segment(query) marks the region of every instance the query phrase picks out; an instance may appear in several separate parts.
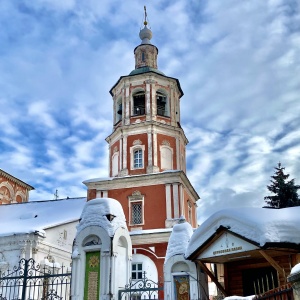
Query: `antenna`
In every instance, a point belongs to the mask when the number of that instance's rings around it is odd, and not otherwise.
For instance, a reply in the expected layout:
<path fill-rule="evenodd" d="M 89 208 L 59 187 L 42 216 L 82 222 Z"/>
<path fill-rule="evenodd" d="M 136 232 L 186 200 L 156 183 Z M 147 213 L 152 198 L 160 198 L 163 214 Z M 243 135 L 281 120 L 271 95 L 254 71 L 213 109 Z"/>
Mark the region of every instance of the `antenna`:
<path fill-rule="evenodd" d="M 57 188 L 54 194 L 54 200 L 57 200 L 59 197 Z"/>

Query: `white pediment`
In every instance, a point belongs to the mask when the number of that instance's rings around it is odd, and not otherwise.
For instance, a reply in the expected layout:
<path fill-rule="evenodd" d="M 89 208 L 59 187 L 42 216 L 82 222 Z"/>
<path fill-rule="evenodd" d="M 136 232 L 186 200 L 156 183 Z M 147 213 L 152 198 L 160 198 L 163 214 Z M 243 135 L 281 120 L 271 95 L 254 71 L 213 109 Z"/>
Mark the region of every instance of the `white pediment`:
<path fill-rule="evenodd" d="M 220 237 L 201 253 L 198 257 L 198 259 L 202 259 L 215 257 L 228 255 L 236 253 L 240 253 L 252 250 L 258 249 L 258 247 L 228 232 L 224 232 Z"/>

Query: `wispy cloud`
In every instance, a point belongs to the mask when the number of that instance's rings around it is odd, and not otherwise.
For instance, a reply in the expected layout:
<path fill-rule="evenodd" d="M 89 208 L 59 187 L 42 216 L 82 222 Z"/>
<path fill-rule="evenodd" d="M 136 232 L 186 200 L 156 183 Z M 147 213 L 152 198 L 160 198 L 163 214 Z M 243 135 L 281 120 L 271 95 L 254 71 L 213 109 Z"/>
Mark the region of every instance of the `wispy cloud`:
<path fill-rule="evenodd" d="M 187 148 L 188 175 L 201 197 L 198 212 L 200 223 L 216 210 L 224 207 L 245 206 L 264 206 L 263 197 L 267 192 L 265 187 L 276 163 L 281 160 L 288 172 L 300 182 L 300 133 L 299 129 L 300 101 L 300 10 L 298 2 L 293 0 L 247 1 L 232 0 L 218 1 L 191 1 L 177 0 L 146 3 L 153 34 L 153 42 L 159 49 L 158 66 L 166 74 L 179 79 L 185 94 L 181 101 L 181 123 L 190 142 Z M 0 26 L 5 29 L 0 32 L 1 45 L 0 54 L 0 100 L 2 111 L 0 122 L 1 168 L 35 186 L 36 190 L 31 193 L 31 200 L 51 199 L 57 188 L 60 196 L 83 196 L 87 193 L 81 182 L 86 179 L 96 177 L 106 177 L 108 173 L 107 145 L 104 139 L 112 132 L 112 101 L 108 91 L 121 76 L 128 74 L 134 67 L 133 49 L 139 44 L 138 32 L 143 21 L 143 6 L 136 0 L 128 2 L 124 1 L 27 1 L 17 2 L 5 0 L 0 2 Z"/>

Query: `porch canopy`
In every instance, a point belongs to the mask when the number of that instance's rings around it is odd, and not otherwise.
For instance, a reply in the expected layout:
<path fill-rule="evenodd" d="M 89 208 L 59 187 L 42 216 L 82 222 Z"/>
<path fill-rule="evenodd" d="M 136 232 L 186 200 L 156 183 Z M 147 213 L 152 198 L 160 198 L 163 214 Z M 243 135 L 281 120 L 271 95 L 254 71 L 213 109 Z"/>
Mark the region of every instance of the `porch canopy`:
<path fill-rule="evenodd" d="M 290 208 L 279 209 L 261 208 L 238 208 L 221 210 L 210 217 L 196 230 L 192 236 L 185 254 L 187 259 L 197 262 L 204 271 L 208 274 L 225 296 L 229 296 L 232 292 L 245 295 L 245 282 L 245 269 L 272 266 L 277 271 L 278 277 L 278 285 L 284 283 L 288 274 L 286 274 L 294 264 L 298 263 L 300 247 L 300 207 L 294 207 Z M 217 277 L 206 267 L 205 263 L 224 264 L 224 285 L 220 284 Z M 265 285 L 269 287 L 268 278 Z M 233 271 L 236 279 L 232 280 L 233 276 Z"/>

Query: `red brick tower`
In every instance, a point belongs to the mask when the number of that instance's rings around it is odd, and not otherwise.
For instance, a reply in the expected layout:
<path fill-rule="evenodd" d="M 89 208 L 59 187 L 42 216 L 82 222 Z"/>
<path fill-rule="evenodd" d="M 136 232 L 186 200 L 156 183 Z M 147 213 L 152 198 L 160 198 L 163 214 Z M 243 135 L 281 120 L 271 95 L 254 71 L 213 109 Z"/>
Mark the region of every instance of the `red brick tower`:
<path fill-rule="evenodd" d="M 135 68 L 129 75 L 121 76 L 109 92 L 112 96 L 114 117 L 113 131 L 106 139 L 109 145 L 109 176 L 107 180 L 92 179 L 84 182 L 88 188 L 88 201 L 95 198 L 108 197 L 116 199 L 122 204 L 127 221 L 128 228 L 131 233 L 133 248 L 133 266 L 132 278 L 141 278 L 142 271 L 147 271 L 147 277 L 154 280 L 163 278 L 163 265 L 166 252 L 168 239 L 173 225 L 182 214 L 193 227 L 197 227 L 196 202 L 199 198 L 197 193 L 186 176 L 186 146 L 188 141 L 180 124 L 180 99 L 183 95 L 178 79 L 167 76 L 157 69 L 157 59 L 158 51 L 157 47 L 151 44 L 152 32 L 147 26 L 146 13 L 144 27 L 140 32 L 141 44 L 134 49 L 135 61 Z"/>

